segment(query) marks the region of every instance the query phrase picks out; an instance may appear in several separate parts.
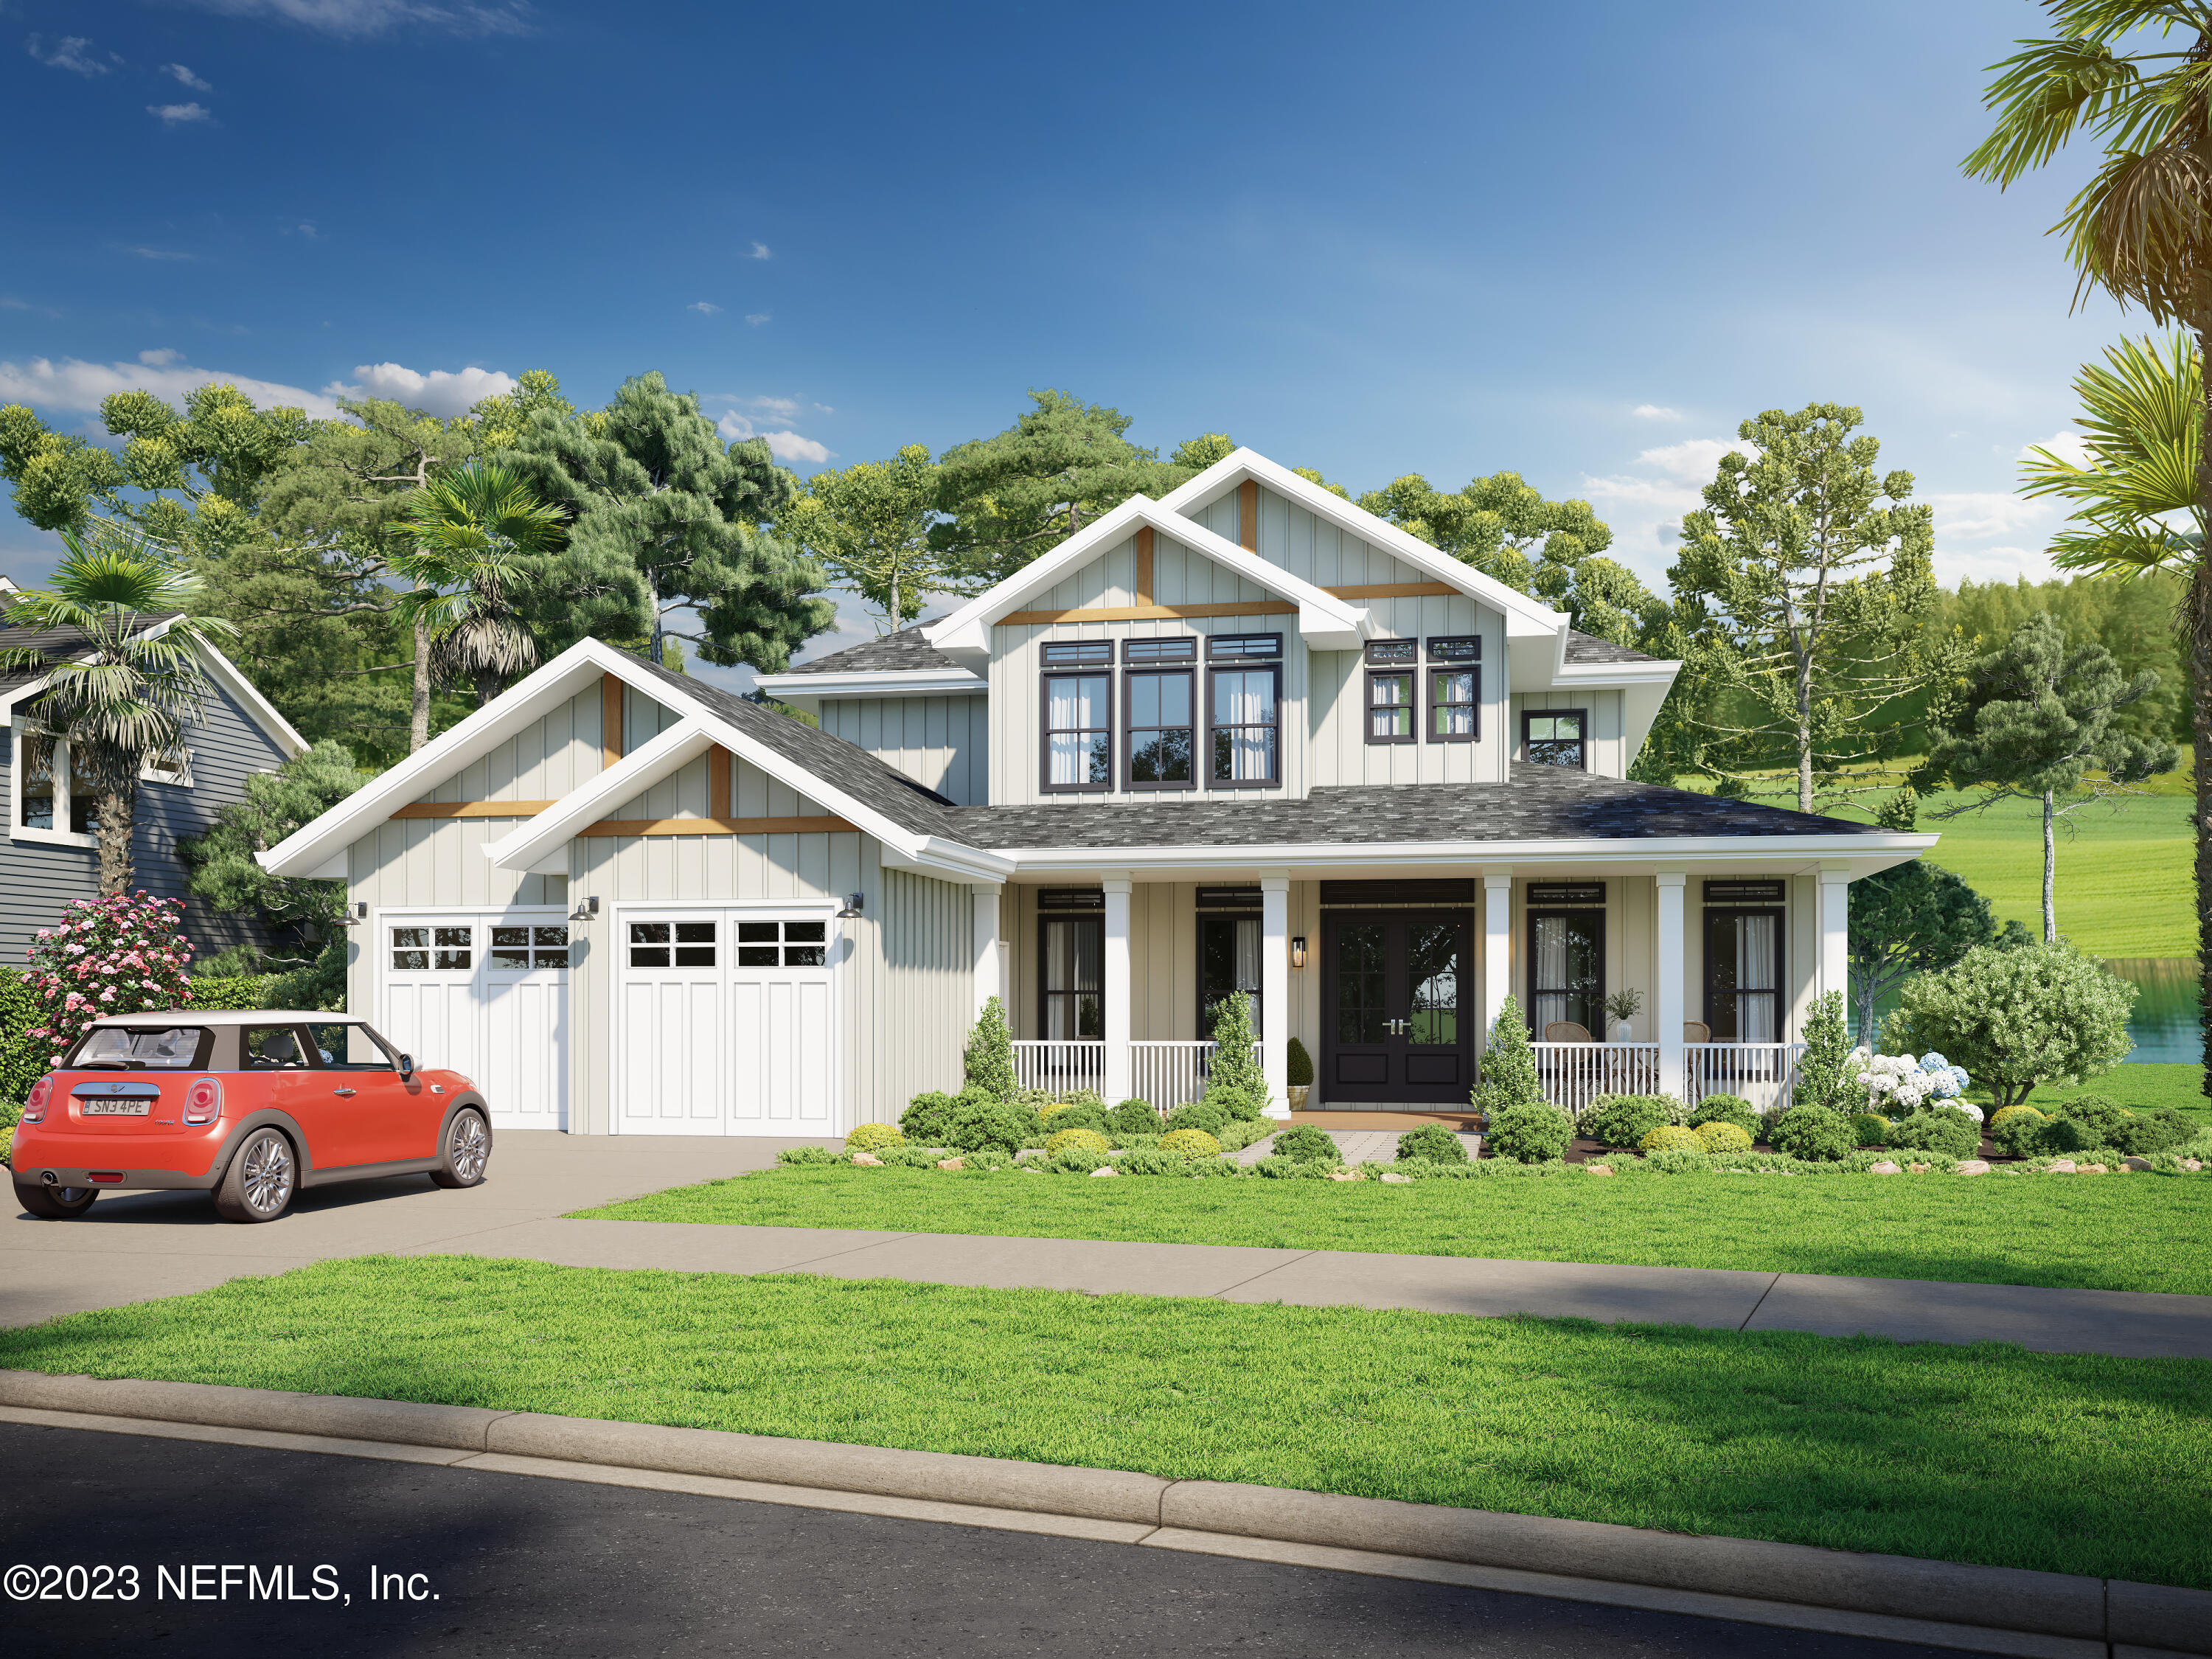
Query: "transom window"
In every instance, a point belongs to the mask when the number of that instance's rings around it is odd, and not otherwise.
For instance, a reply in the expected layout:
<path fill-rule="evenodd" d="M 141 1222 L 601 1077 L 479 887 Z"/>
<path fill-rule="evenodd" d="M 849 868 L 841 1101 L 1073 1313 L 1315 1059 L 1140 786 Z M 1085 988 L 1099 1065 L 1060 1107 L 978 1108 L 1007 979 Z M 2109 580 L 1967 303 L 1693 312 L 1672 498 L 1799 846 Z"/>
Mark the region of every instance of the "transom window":
<path fill-rule="evenodd" d="M 1194 787 L 1195 758 L 1193 672 L 1188 669 L 1132 671 L 1126 675 L 1127 717 L 1129 755 L 1128 781 L 1132 789 L 1188 788 Z"/>
<path fill-rule="evenodd" d="M 1401 672 L 1371 672 L 1367 674 L 1367 714 L 1366 741 L 1371 744 L 1411 744 L 1416 740 L 1413 672 L 1408 670 Z"/>
<path fill-rule="evenodd" d="M 1370 665 L 1410 665 L 1417 661 L 1418 653 L 1417 642 L 1412 640 L 1379 640 L 1367 642 L 1364 647 L 1364 659 Z"/>
<path fill-rule="evenodd" d="M 1429 738 L 1434 742 L 1474 742 L 1479 731 L 1479 697 L 1480 670 L 1473 666 L 1439 666 L 1432 662 L 1427 672 L 1429 695 Z"/>
<path fill-rule="evenodd" d="M 1427 654 L 1431 662 L 1479 662 L 1480 659 L 1480 636 L 1432 636 L 1427 640 Z"/>
<path fill-rule="evenodd" d="M 1587 770 L 1586 713 L 1577 710 L 1523 713 L 1524 750 L 1530 763 Z"/>
<path fill-rule="evenodd" d="M 1207 653 L 1210 661 L 1279 659 L 1282 653 L 1281 635 L 1278 634 L 1239 635 L 1215 635 L 1209 640 Z"/>
<path fill-rule="evenodd" d="M 1107 673 L 1050 674 L 1044 678 L 1045 787 L 1049 790 L 1106 790 L 1112 784 L 1111 675 Z"/>
<path fill-rule="evenodd" d="M 492 927 L 490 961 L 492 967 L 514 970 L 550 968 L 565 969 L 569 965 L 569 938 L 566 923 Z"/>
<path fill-rule="evenodd" d="M 629 966 L 641 968 L 714 967 L 717 963 L 717 922 L 711 921 L 634 921 L 629 924 Z"/>
<path fill-rule="evenodd" d="M 737 924 L 737 963 L 739 967 L 822 967 L 827 963 L 827 925 L 823 921 L 739 921 Z"/>
<path fill-rule="evenodd" d="M 1271 667 L 1211 670 L 1210 740 L 1212 751 L 1209 781 L 1216 787 L 1267 787 L 1279 784 L 1279 668 Z"/>
<path fill-rule="evenodd" d="M 473 927 L 466 925 L 393 927 L 390 930 L 392 969 L 396 971 L 468 971 L 473 967 Z"/>
<path fill-rule="evenodd" d="M 1048 666 L 1108 665 L 1113 661 L 1113 646 L 1110 641 L 1048 641 L 1041 647 L 1042 662 Z"/>
<path fill-rule="evenodd" d="M 1197 657 L 1197 641 L 1191 637 L 1127 639 L 1123 645 L 1123 661 L 1127 664 L 1194 663 Z"/>

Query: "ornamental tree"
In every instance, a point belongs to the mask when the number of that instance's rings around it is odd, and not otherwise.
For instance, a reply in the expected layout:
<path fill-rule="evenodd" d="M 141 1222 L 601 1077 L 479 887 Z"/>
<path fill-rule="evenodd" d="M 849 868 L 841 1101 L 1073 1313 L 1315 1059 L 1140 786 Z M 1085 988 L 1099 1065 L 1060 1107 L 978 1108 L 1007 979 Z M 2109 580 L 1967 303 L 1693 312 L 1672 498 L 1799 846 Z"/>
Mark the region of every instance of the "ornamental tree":
<path fill-rule="evenodd" d="M 1472 1104 L 1488 1115 L 1517 1105 L 1547 1104 L 1529 1042 L 1528 1026 L 1516 997 L 1505 995 L 1479 1064 L 1480 1081 L 1472 1096 Z"/>
<path fill-rule="evenodd" d="M 980 1089 L 1001 1100 L 1011 1100 L 1017 1090 L 1011 1035 L 1001 1001 L 994 995 L 988 999 L 971 1032 L 963 1057 L 963 1076 L 967 1087 Z"/>
<path fill-rule="evenodd" d="M 1208 1072 L 1205 1097 L 1223 1106 L 1232 1116 L 1248 1117 L 1264 1109 L 1271 1097 L 1262 1066 L 1255 1049 L 1250 1019 L 1250 998 L 1241 990 L 1224 998 L 1216 1008 L 1212 1035 L 1216 1046 Z M 1249 1110 L 1239 1110 L 1232 1102 L 1247 1102 Z"/>
<path fill-rule="evenodd" d="M 1936 1050 L 1957 1061 L 1990 1091 L 1996 1108 L 2021 1103 L 2039 1082 L 2075 1083 L 2108 1070 L 2124 1060 L 2132 1047 L 2126 1024 L 2137 988 L 2109 972 L 2101 963 L 2059 941 L 2006 950 L 1978 946 L 1949 969 L 1908 982 L 1886 1030 L 1892 1043 L 1916 1050 Z"/>
<path fill-rule="evenodd" d="M 28 951 L 27 981 L 39 1003 L 40 1023 L 27 1029 L 25 1036 L 49 1050 L 48 1066 L 57 1066 L 93 1021 L 103 1016 L 183 1007 L 191 1000 L 185 969 L 194 952 L 179 927 L 184 908 L 182 900 L 159 898 L 142 891 L 71 902 L 56 927 L 40 929 Z"/>
<path fill-rule="evenodd" d="M 1850 1062 L 1850 1043 L 1845 1022 L 1843 994 L 1832 990 L 1818 997 L 1804 1027 L 1805 1049 L 1799 1060 L 1790 1094 L 1792 1107 L 1814 1106 L 1841 1112 L 1856 1109 L 1861 1101 Z"/>

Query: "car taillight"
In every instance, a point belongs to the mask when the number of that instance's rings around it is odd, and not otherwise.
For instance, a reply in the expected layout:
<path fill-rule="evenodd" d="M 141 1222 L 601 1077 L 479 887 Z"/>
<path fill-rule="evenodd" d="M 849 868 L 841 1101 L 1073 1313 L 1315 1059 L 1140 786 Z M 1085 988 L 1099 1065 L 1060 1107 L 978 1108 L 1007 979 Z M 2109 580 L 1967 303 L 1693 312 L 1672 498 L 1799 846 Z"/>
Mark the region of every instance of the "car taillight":
<path fill-rule="evenodd" d="M 43 1121 L 53 1091 L 54 1080 L 51 1074 L 40 1078 L 32 1086 L 26 1099 L 21 1121 L 34 1123 Z"/>
<path fill-rule="evenodd" d="M 216 1078 L 204 1076 L 193 1080 L 185 1091 L 181 1121 L 187 1125 L 204 1125 L 213 1121 L 221 1115 L 221 1093 L 219 1082 Z"/>

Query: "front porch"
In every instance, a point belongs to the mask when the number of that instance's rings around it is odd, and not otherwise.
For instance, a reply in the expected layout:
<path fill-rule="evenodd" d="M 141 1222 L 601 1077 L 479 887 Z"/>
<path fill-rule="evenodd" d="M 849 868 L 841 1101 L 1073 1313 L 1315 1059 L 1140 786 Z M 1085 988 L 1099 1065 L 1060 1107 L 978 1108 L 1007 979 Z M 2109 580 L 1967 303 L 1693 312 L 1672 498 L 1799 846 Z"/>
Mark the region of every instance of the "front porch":
<path fill-rule="evenodd" d="M 1547 1097 L 1571 1112 L 1601 1093 L 1739 1094 L 1763 1112 L 1787 1106 L 1804 1021 L 1821 992 L 1843 989 L 1849 869 L 1800 865 L 1790 870 L 1607 870 L 1582 877 L 1546 870 L 1424 871 L 1388 881 L 1294 872 L 1218 884 L 1102 872 L 1086 884 L 975 886 L 976 1000 L 1000 995 L 1014 1033 L 1017 1078 L 1024 1088 L 1094 1090 L 1110 1101 L 1139 1097 L 1164 1112 L 1201 1095 L 1210 1060 L 1210 1011 L 1234 990 L 1249 994 L 1275 1115 L 1285 1115 L 1288 1043 L 1297 1038 L 1316 1068 L 1307 1111 L 1449 1114 L 1467 1109 L 1485 1036 L 1510 993 L 1534 1027 L 1532 1044 Z M 1623 991 L 1637 1007 L 1623 1019 L 1605 1006 Z"/>

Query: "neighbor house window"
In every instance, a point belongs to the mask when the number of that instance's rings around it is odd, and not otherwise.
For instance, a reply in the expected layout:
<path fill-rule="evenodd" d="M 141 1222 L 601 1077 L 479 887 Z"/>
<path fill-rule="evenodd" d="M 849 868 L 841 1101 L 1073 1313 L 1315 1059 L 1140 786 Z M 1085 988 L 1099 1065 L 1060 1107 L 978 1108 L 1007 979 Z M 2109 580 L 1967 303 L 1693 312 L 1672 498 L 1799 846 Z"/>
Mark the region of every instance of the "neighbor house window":
<path fill-rule="evenodd" d="M 1049 791 L 1104 791 L 1112 786 L 1111 672 L 1048 672 L 1043 678 L 1043 787 Z"/>
<path fill-rule="evenodd" d="M 1431 638 L 1428 641 L 1428 739 L 1432 742 L 1474 742 L 1479 736 L 1480 637 Z"/>
<path fill-rule="evenodd" d="M 88 838 L 96 832 L 98 820 L 95 789 L 77 761 L 74 744 L 66 738 L 53 735 L 24 721 L 14 725 L 15 830 L 33 839 Z"/>
<path fill-rule="evenodd" d="M 1370 744 L 1412 744 L 1417 740 L 1414 690 L 1418 647 L 1411 639 L 1369 641 L 1364 649 L 1366 696 L 1365 741 Z"/>
<path fill-rule="evenodd" d="M 1193 669 L 1130 669 L 1125 675 L 1126 717 L 1127 731 L 1129 787 L 1138 790 L 1191 788 L 1196 783 Z"/>
<path fill-rule="evenodd" d="M 1526 712 L 1522 716 L 1524 751 L 1530 763 L 1588 770 L 1587 716 L 1584 711 Z"/>
<path fill-rule="evenodd" d="M 1213 787 L 1273 787 L 1280 783 L 1280 742 L 1279 722 L 1281 635 L 1218 636 L 1209 641 L 1209 783 Z"/>

